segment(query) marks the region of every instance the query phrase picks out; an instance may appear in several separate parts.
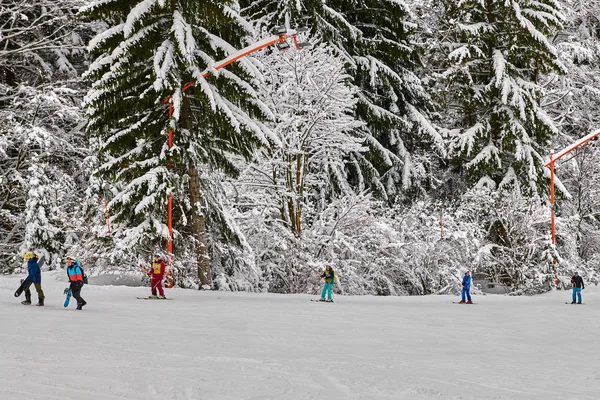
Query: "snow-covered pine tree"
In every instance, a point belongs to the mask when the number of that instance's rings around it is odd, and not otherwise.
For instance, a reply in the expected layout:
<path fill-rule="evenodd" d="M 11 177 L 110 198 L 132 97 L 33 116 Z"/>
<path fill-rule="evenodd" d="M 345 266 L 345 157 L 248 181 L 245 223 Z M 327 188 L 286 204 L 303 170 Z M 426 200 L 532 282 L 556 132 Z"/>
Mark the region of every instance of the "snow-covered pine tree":
<path fill-rule="evenodd" d="M 98 57 L 86 75 L 94 84 L 86 99 L 90 120 L 87 133 L 96 140 L 100 159 L 97 176 L 113 184 L 117 194 L 110 201 L 111 216 L 116 229 L 115 239 L 123 246 L 159 246 L 167 240 L 166 209 L 167 194 L 174 193 L 174 213 L 177 242 L 175 253 L 182 256 L 190 246 L 196 256 L 199 280 L 203 284 L 211 284 L 207 239 L 205 207 L 211 206 L 201 191 L 202 182 L 216 169 L 232 174 L 238 172 L 226 155 L 232 153 L 249 155 L 254 142 L 263 140 L 261 126 L 250 117 L 266 107 L 254 100 L 256 95 L 248 80 L 257 72 L 251 63 L 244 60 L 204 79 L 203 71 L 241 47 L 248 33 L 248 24 L 238 15 L 236 1 L 158 0 L 100 0 L 83 9 L 84 14 L 109 25 L 106 30 L 91 41 L 89 47 Z M 163 100 L 171 95 L 174 116 L 169 120 Z M 170 150 L 167 144 L 168 128 L 175 130 L 173 146 Z M 184 94 L 181 87 L 194 80 L 197 84 Z"/>
<path fill-rule="evenodd" d="M 260 98 L 268 105 L 274 116 L 274 121 L 266 123 L 271 132 L 270 146 L 259 154 L 256 165 L 250 166 L 244 180 L 252 189 L 263 192 L 261 204 L 272 201 L 274 209 L 278 210 L 277 218 L 296 234 L 300 234 L 304 223 L 304 210 L 309 207 L 313 214 L 324 208 L 327 201 L 337 193 L 351 193 L 344 161 L 352 152 L 358 154 L 365 150 L 361 145 L 362 139 L 356 136 L 356 131 L 362 124 L 354 119 L 353 113 L 357 97 L 356 89 L 349 85 L 348 78 L 344 71 L 344 60 L 325 44 L 318 44 L 314 48 L 299 50 L 293 48 L 281 54 L 278 50 L 267 50 L 266 54 L 259 58 L 263 65 L 264 84 L 259 91 Z"/>
<path fill-rule="evenodd" d="M 458 173 L 467 177 L 472 185 L 488 185 L 494 188 L 512 187 L 528 195 L 536 195 L 541 187 L 546 187 L 542 165 L 548 153 L 550 141 L 559 131 L 540 105 L 545 89 L 539 84 L 544 74 L 566 72 L 558 59 L 556 50 L 548 38 L 560 29 L 564 18 L 557 0 L 460 0 L 444 0 L 440 24 L 443 37 L 439 47 L 447 51 L 447 68 L 442 76 L 445 80 L 446 97 L 442 100 L 448 110 L 447 119 L 452 128 L 451 151 Z"/>
<path fill-rule="evenodd" d="M 414 26 L 410 21 L 410 12 L 404 0 L 241 0 L 243 12 L 254 20 L 259 32 L 277 25 L 294 27 L 307 25 L 325 41 L 335 47 L 345 59 L 348 73 L 359 90 L 359 100 L 355 112 L 356 118 L 367 123 L 362 132 L 370 151 L 366 153 L 353 153 L 347 166 L 354 171 L 356 186 L 360 189 L 369 188 L 389 197 L 390 201 L 405 199 L 411 194 L 422 193 L 429 183 L 431 165 L 439 155 L 445 155 L 444 141 L 430 121 L 433 107 L 431 99 L 415 71 L 419 64 L 417 47 L 411 40 Z"/>
<path fill-rule="evenodd" d="M 23 251 L 33 249 L 46 256 L 47 265 L 57 266 L 64 249 L 64 243 L 79 209 L 78 198 L 82 197 L 85 179 L 81 179 L 81 162 L 87 153 L 87 147 L 81 130 L 84 123 L 79 107 L 79 82 L 76 75 L 85 67 L 84 52 L 82 48 L 84 29 L 74 23 L 76 9 L 84 3 L 80 0 L 41 0 L 36 2 L 4 1 L 0 9 L 0 256 L 6 262 L 0 265 L 0 272 L 8 272 L 21 264 Z"/>

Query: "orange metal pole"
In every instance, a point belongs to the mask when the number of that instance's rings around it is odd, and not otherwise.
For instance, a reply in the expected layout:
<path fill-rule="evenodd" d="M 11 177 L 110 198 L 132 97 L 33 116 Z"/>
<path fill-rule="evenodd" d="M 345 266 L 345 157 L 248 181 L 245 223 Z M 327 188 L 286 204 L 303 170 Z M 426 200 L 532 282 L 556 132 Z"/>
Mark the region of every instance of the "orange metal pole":
<path fill-rule="evenodd" d="M 169 237 L 167 245 L 167 250 L 169 254 L 169 260 L 171 259 L 171 255 L 173 251 L 172 246 L 173 242 L 172 219 L 172 208 L 173 198 L 172 193 L 169 193 L 168 202 L 168 227 Z M 168 130 L 168 148 L 171 149 L 173 145 L 173 131 L 170 127 Z M 169 101 L 169 120 L 173 114 L 173 103 Z"/>
<path fill-rule="evenodd" d="M 297 48 L 297 34 L 295 31 L 291 34 L 282 34 L 271 40 L 267 39 L 254 45 L 248 47 L 244 49 L 240 50 L 240 52 L 221 61 L 213 67 L 214 70 L 218 70 L 250 54 L 267 47 L 285 41 L 288 37 L 292 37 Z M 169 237 L 167 245 L 167 249 L 169 254 L 169 265 L 171 265 L 173 250 L 172 206 L 173 204 L 173 197 L 171 192 L 168 198 L 168 227 Z M 173 109 L 172 96 L 168 96 L 162 103 L 169 103 L 169 119 L 172 118 L 174 110 Z M 173 145 L 173 131 L 170 127 L 168 130 L 168 146 L 170 150 Z M 183 86 L 182 91 L 183 92 L 196 85 L 197 81 L 192 81 Z M 211 73 L 209 69 L 201 73 L 204 78 L 208 77 Z M 173 287 L 172 277 L 170 281 L 171 286 L 166 286 Z"/>
<path fill-rule="evenodd" d="M 553 151 L 550 155 L 550 160 L 543 166 L 550 167 L 550 180 L 551 214 L 552 244 L 556 245 L 555 217 L 555 199 L 554 192 L 555 188 L 554 181 L 555 179 L 554 166 L 557 161 L 574 150 L 591 141 L 600 137 L 600 130 L 591 133 L 580 139 L 566 148 L 555 154 Z"/>
<path fill-rule="evenodd" d="M 549 167 L 550 165 L 550 194 L 551 208 L 550 206 L 551 214 L 551 225 L 552 243 L 555 247 L 556 242 L 555 221 L 555 196 L 554 191 L 555 187 L 554 182 L 555 178 L 554 167 L 555 163 L 553 159 L 553 153 L 551 153 Z M 559 288 L 560 281 L 558 278 L 556 267 L 554 267 L 554 283 L 556 288 Z M 555 249 L 553 249 L 553 255 L 552 259 L 554 264 L 558 263 L 554 254 Z"/>
<path fill-rule="evenodd" d="M 171 149 L 173 145 L 173 131 L 170 127 L 168 130 L 168 148 Z M 169 119 L 172 117 L 173 113 L 173 103 L 171 102 L 169 102 Z"/>
<path fill-rule="evenodd" d="M 169 267 L 166 274 L 167 278 L 167 282 L 166 287 L 171 288 L 174 286 L 172 270 L 171 265 L 172 265 L 173 243 L 172 211 L 173 196 L 171 192 L 168 197 L 168 227 L 169 237 L 167 245 L 167 249 L 168 253 L 167 258 L 167 266 Z"/>
<path fill-rule="evenodd" d="M 173 254 L 173 247 L 172 249 L 173 242 L 173 238 L 172 217 L 172 212 L 173 196 L 171 192 L 168 197 L 168 227 L 169 237 L 167 245 L 167 249 L 169 254 Z"/>
<path fill-rule="evenodd" d="M 277 39 L 267 42 L 259 46 L 253 47 L 233 57 L 224 60 L 220 62 L 213 67 L 215 70 L 219 70 L 232 63 L 250 54 L 267 47 L 271 46 L 271 45 L 285 41 L 288 38 L 284 35 L 280 35 Z M 192 81 L 183 86 L 182 91 L 183 92 L 196 85 L 197 81 Z M 210 75 L 210 71 L 204 71 L 201 75 L 205 78 Z M 294 40 L 296 43 L 296 35 L 293 35 Z M 164 101 L 168 101 L 172 98 L 170 97 Z"/>
<path fill-rule="evenodd" d="M 555 245 L 556 243 L 555 234 L 556 236 L 555 227 L 555 192 L 554 194 L 555 189 L 554 180 L 555 180 L 554 165 L 553 155 L 551 152 L 550 156 L 550 160 L 551 160 L 549 164 L 550 168 L 550 185 L 551 217 L 551 224 L 552 240 L 552 244 Z"/>
<path fill-rule="evenodd" d="M 167 244 L 167 267 L 169 267 L 167 274 L 167 281 L 166 288 L 172 288 L 174 284 L 173 282 L 171 269 L 173 249 L 173 234 L 172 213 L 173 197 L 172 193 L 169 193 L 168 198 L 168 230 L 169 236 Z M 171 149 L 173 145 L 173 131 L 169 126 L 168 133 L 168 148 Z M 173 114 L 173 103 L 169 100 L 169 119 L 171 119 Z M 169 169 L 171 166 L 169 163 Z"/>
<path fill-rule="evenodd" d="M 555 154 L 551 151 L 549 162 L 543 166 L 550 168 L 550 185 L 551 217 L 551 225 L 552 243 L 555 247 L 556 243 L 555 209 L 555 172 L 554 168 L 556 162 L 567 154 L 587 143 L 600 137 L 600 130 L 591 133 L 580 139 L 564 149 Z M 555 269 L 555 283 L 558 288 L 559 282 L 558 277 Z M 556 259 L 553 255 L 553 263 L 556 264 Z"/>

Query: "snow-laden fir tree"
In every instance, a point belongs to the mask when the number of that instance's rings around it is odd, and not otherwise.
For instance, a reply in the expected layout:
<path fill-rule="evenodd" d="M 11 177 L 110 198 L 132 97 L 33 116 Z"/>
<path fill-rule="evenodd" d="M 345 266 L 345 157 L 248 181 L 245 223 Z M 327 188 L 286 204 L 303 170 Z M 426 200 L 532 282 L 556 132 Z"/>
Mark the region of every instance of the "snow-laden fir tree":
<path fill-rule="evenodd" d="M 247 59 L 204 78 L 204 71 L 242 46 L 250 28 L 236 12 L 236 1 L 158 0 L 102 0 L 91 3 L 82 13 L 108 25 L 106 30 L 91 41 L 88 48 L 99 56 L 86 74 L 93 84 L 86 101 L 90 119 L 88 133 L 95 141 L 101 159 L 95 175 L 113 185 L 114 196 L 110 201 L 111 217 L 116 229 L 115 242 L 125 247 L 163 246 L 168 237 L 166 204 L 169 192 L 174 194 L 176 240 L 174 253 L 181 256 L 191 248 L 197 262 L 198 276 L 202 284 L 210 284 L 211 276 L 207 248 L 206 209 L 211 207 L 201 189 L 203 179 L 209 179 L 216 169 L 235 175 L 236 171 L 227 154 L 250 154 L 254 142 L 263 140 L 261 126 L 250 117 L 265 108 L 255 100 L 256 95 L 248 80 L 258 73 Z M 167 141 L 169 128 L 174 131 L 173 147 L 169 148 Z M 168 106 L 162 103 L 169 97 L 174 116 L 168 119 Z M 184 93 L 182 87 L 193 80 L 196 84 Z"/>
<path fill-rule="evenodd" d="M 564 18 L 557 0 L 459 0 L 444 0 L 440 24 L 440 48 L 447 50 L 447 67 L 442 75 L 445 81 L 446 98 L 442 99 L 452 133 L 451 150 L 455 166 L 462 179 L 467 178 L 471 185 L 487 185 L 494 188 L 511 187 L 529 195 L 536 195 L 541 187 L 546 187 L 542 165 L 548 154 L 550 141 L 559 131 L 540 104 L 545 92 L 540 83 L 544 74 L 565 72 L 565 68 L 558 59 L 557 51 L 549 39 L 562 25 Z"/>
<path fill-rule="evenodd" d="M 431 165 L 436 162 L 437 157 L 445 155 L 443 140 L 430 121 L 433 107 L 431 99 L 415 71 L 419 64 L 417 46 L 412 41 L 414 26 L 410 21 L 410 10 L 402 0 L 241 0 L 243 12 L 251 17 L 256 24 L 258 32 L 269 30 L 277 24 L 293 28 L 308 25 L 312 31 L 322 36 L 323 40 L 336 48 L 345 59 L 347 72 L 359 90 L 359 99 L 355 112 L 356 117 L 366 123 L 363 133 L 365 143 L 371 150 L 367 153 L 352 153 L 348 167 L 353 171 L 354 183 L 359 189 L 370 188 L 384 196 L 389 195 L 389 200 L 406 199 L 410 194 L 421 193 L 430 185 Z"/>
<path fill-rule="evenodd" d="M 76 75 L 85 67 L 83 44 L 85 32 L 84 27 L 75 25 L 75 11 L 84 3 L 79 0 L 39 1 L 34 2 L 4 1 L 0 7 L 0 255 L 7 262 L 0 266 L 0 271 L 9 271 L 21 264 L 23 251 L 34 250 L 46 257 L 47 265 L 57 266 L 76 219 L 85 181 L 82 177 L 81 162 L 88 153 L 82 132 L 83 116 L 79 109 L 79 83 Z"/>
<path fill-rule="evenodd" d="M 277 216 L 293 233 L 300 234 L 304 223 L 303 211 L 309 207 L 308 213 L 313 215 L 325 206 L 326 202 L 338 193 L 346 194 L 352 191 L 348 179 L 344 161 L 350 154 L 363 152 L 356 130 L 363 125 L 355 120 L 353 114 L 357 99 L 356 89 L 349 85 L 349 78 L 344 71 L 344 60 L 325 44 L 319 44 L 313 48 L 298 50 L 293 48 L 281 54 L 278 50 L 268 50 L 264 56 L 260 57 L 265 81 L 259 91 L 259 96 L 273 113 L 274 120 L 265 123 L 272 133 L 269 146 L 259 153 L 256 164 L 250 165 L 244 180 L 264 195 L 260 203 L 271 202 L 277 211 Z"/>

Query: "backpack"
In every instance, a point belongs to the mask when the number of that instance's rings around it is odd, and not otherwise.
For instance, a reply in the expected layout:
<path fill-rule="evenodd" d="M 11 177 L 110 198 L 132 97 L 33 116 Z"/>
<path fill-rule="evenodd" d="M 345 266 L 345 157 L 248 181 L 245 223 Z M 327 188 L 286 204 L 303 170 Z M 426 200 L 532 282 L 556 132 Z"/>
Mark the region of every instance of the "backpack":
<path fill-rule="evenodd" d="M 83 268 L 80 264 L 78 260 L 76 260 L 76 266 L 80 268 L 82 273 L 83 280 L 83 284 L 88 284 L 88 278 Z"/>
<path fill-rule="evenodd" d="M 81 268 L 83 279 L 83 284 L 88 284 L 88 278 L 86 274 L 85 273 L 84 269 L 79 265 L 80 270 Z"/>

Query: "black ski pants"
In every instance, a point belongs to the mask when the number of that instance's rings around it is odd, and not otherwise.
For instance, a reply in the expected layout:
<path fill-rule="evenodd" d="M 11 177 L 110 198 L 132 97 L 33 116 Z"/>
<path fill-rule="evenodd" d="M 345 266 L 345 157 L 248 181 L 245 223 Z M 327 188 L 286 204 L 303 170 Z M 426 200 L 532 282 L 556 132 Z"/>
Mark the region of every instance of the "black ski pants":
<path fill-rule="evenodd" d="M 82 305 L 86 301 L 81 297 L 80 293 L 83 286 L 83 282 L 81 281 L 75 281 L 70 283 L 70 287 L 72 294 L 72 295 L 77 301 L 78 305 Z"/>

